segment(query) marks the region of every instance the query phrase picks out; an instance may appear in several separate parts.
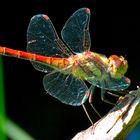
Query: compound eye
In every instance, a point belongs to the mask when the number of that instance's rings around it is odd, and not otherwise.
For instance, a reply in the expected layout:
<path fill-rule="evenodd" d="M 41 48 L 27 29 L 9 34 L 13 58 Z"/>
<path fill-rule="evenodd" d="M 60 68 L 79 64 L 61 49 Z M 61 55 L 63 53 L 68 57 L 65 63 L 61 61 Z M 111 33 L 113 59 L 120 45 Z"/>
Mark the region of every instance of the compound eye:
<path fill-rule="evenodd" d="M 110 72 L 113 77 L 118 78 L 122 77 L 126 72 L 127 71 L 128 65 L 127 60 L 125 60 L 125 58 L 121 56 L 119 57 L 116 55 L 112 55 L 108 58 L 109 68 Z"/>
<path fill-rule="evenodd" d="M 109 62 L 110 66 L 115 66 L 116 68 L 120 66 L 121 64 L 121 62 L 120 57 L 119 57 L 116 55 L 111 55 L 109 58 Z M 122 58 L 121 57 L 121 59 L 122 59 Z"/>

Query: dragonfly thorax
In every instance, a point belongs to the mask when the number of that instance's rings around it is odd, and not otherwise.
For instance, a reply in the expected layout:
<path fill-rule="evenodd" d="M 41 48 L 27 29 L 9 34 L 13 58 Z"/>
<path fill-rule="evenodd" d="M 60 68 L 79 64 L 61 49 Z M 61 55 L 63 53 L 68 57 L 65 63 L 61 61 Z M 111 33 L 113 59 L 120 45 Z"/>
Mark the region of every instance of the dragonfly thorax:
<path fill-rule="evenodd" d="M 71 71 L 73 75 L 82 79 L 86 80 L 90 78 L 96 78 L 94 77 L 98 78 L 96 79 L 101 78 L 102 74 L 107 72 L 107 66 L 105 62 L 107 61 L 107 58 L 104 56 L 99 55 L 99 54 L 88 51 L 85 51 L 85 52 L 70 56 L 69 60 L 71 65 Z"/>

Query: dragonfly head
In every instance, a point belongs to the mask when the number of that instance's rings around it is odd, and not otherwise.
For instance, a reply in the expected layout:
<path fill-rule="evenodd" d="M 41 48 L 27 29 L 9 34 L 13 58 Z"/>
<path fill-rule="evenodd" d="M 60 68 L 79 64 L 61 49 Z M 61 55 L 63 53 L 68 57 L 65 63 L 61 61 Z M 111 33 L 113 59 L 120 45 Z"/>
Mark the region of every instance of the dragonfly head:
<path fill-rule="evenodd" d="M 114 55 L 112 55 L 108 58 L 109 70 L 112 77 L 117 79 L 122 77 L 126 72 L 128 68 L 128 63 L 126 59 L 122 56 L 118 57 L 120 56 Z"/>

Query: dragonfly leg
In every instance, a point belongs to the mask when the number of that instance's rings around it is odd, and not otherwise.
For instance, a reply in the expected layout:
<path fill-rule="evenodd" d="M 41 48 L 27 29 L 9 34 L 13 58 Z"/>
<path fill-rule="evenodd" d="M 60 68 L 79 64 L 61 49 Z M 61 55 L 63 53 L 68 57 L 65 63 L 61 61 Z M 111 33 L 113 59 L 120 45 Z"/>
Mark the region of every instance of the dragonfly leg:
<path fill-rule="evenodd" d="M 93 101 L 93 97 L 95 86 L 93 85 L 92 84 L 89 90 L 90 90 L 89 101 L 89 103 L 93 109 L 100 118 L 102 117 L 95 107 L 94 106 L 92 102 Z"/>
<path fill-rule="evenodd" d="M 115 97 L 120 97 L 120 95 L 113 93 L 109 91 L 107 91 L 108 94 Z"/>
<path fill-rule="evenodd" d="M 94 126 L 93 122 L 90 117 L 84 104 L 82 104 L 82 106 L 86 115 L 87 116 L 89 120 L 93 127 L 93 124 Z"/>
<path fill-rule="evenodd" d="M 106 99 L 105 95 L 105 91 L 102 87 L 101 90 L 101 97 L 102 101 L 103 101 L 109 104 L 116 105 L 110 101 L 107 99 Z"/>
<path fill-rule="evenodd" d="M 125 96 L 125 95 L 130 93 L 129 92 L 128 90 L 122 90 L 118 91 L 115 91 L 115 93 L 110 91 L 106 92 L 109 94 L 116 97 Z"/>
<path fill-rule="evenodd" d="M 92 121 L 86 108 L 84 104 L 87 99 L 88 99 L 90 94 L 89 90 L 88 89 L 81 103 L 85 113 L 91 124 L 94 125 Z"/>

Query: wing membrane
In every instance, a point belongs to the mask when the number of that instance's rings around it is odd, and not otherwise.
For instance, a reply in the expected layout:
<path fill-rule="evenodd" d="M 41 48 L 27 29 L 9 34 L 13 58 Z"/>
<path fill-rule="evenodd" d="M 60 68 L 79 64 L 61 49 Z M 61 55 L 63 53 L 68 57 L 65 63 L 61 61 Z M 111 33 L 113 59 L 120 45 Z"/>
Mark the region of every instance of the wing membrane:
<path fill-rule="evenodd" d="M 84 99 L 85 94 L 88 89 L 88 88 L 84 82 L 84 81 L 76 79 L 76 78 L 71 75 L 65 75 L 61 73 L 57 72 L 48 74 L 45 76 L 43 81 L 44 87 L 47 93 L 48 93 L 52 96 L 56 98 L 62 102 L 66 104 L 73 105 L 73 106 L 77 106 L 81 105 L 82 101 L 83 97 Z"/>
<path fill-rule="evenodd" d="M 69 49 L 66 46 L 60 39 L 57 34 L 55 29 L 51 21 L 48 17 L 49 16 L 43 15 L 35 15 L 31 20 L 28 27 L 27 34 L 27 51 L 30 52 L 38 54 L 45 56 L 50 56 L 63 57 L 67 57 L 72 54 L 71 53 Z M 49 67 L 42 64 L 37 64 L 39 63 L 32 62 L 33 66 L 38 70 L 46 72 L 46 71 L 50 71 L 50 69 Z"/>
<path fill-rule="evenodd" d="M 90 49 L 91 42 L 90 39 L 89 28 L 90 14 L 90 10 L 87 8 L 82 8 L 78 10 L 66 21 L 66 22 L 61 32 L 61 35 L 66 44 L 76 53 L 79 53 Z"/>
<path fill-rule="evenodd" d="M 94 79 L 92 80 L 88 80 L 90 83 L 100 88 L 103 88 L 107 90 L 113 90 L 114 91 L 123 90 L 127 88 L 128 88 L 129 84 L 130 86 L 130 81 L 127 77 L 123 77 L 119 79 L 112 78 L 112 77 L 108 75 L 107 77 L 100 80 Z"/>

